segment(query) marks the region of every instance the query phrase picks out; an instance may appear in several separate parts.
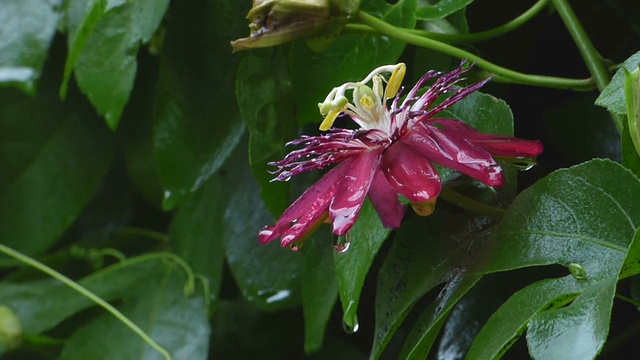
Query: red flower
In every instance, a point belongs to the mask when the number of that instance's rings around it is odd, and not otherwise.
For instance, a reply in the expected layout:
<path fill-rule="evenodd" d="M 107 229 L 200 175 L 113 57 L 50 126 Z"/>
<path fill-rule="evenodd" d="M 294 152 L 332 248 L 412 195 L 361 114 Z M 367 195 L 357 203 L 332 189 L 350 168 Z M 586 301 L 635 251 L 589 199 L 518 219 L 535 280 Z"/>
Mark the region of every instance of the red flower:
<path fill-rule="evenodd" d="M 277 167 L 277 181 L 286 181 L 297 174 L 314 169 L 321 169 L 333 163 L 339 163 L 296 200 L 281 216 L 275 225 L 263 228 L 257 237 L 262 245 L 281 236 L 281 246 L 298 245 L 324 222 L 331 222 L 334 235 L 345 235 L 355 222 L 367 194 L 383 224 L 391 228 L 399 228 L 405 209 L 398 199 L 398 194 L 406 198 L 419 215 L 426 216 L 432 213 L 442 185 L 433 163 L 445 166 L 474 178 L 489 186 L 498 187 L 504 184 L 502 169 L 493 157 L 532 160 L 543 151 L 541 142 L 480 133 L 465 123 L 452 119 L 434 118 L 438 113 L 461 100 L 484 85 L 488 80 L 460 88 L 454 85 L 462 80 L 459 76 L 466 72 L 462 65 L 450 73 L 442 74 L 429 70 L 401 101 L 398 92 L 406 67 L 402 64 L 378 67 L 361 82 L 345 84 L 332 90 L 323 103 L 319 104 L 321 113 L 327 116 L 319 128 L 330 132 L 319 136 L 303 136 L 287 144 L 303 146 L 288 154 L 284 159 L 270 164 Z M 346 113 L 361 127 L 357 130 L 330 128 L 337 116 Z M 417 93 L 427 81 L 437 77 L 435 82 L 422 96 Z M 353 103 L 349 103 L 345 95 L 346 90 L 353 90 Z M 446 93 L 454 93 L 435 106 L 435 101 Z M 391 73 L 387 86 L 383 89 L 386 80 L 380 73 Z M 392 98 L 391 107 L 385 104 Z M 372 80 L 373 87 L 365 85 Z"/>

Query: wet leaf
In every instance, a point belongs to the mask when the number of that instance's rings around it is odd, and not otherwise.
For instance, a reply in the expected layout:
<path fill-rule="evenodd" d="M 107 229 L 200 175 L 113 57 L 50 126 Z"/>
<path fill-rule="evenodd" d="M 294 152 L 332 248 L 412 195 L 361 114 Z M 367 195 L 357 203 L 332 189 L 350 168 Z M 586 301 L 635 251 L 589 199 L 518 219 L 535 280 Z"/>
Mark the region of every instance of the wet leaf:
<path fill-rule="evenodd" d="M 274 176 L 267 171 L 274 169 L 266 163 L 282 159 L 286 153 L 285 143 L 293 139 L 295 135 L 296 120 L 294 116 L 294 105 L 290 100 L 292 96 L 290 87 L 291 81 L 289 77 L 285 58 L 281 49 L 257 52 L 244 58 L 238 70 L 238 75 L 236 83 L 236 93 L 241 113 L 247 124 L 250 133 L 249 156 L 252 171 L 261 186 L 261 194 L 269 210 L 274 214 L 278 215 L 282 213 L 288 204 L 289 182 L 269 182 Z"/>
<path fill-rule="evenodd" d="M 625 61 L 622 67 L 616 72 L 611 81 L 604 89 L 596 100 L 594 104 L 601 106 L 614 113 L 621 115 L 626 115 L 627 112 L 626 105 L 624 85 L 625 81 L 625 70 L 631 72 L 637 69 L 640 62 L 640 52 L 637 52 L 627 59 Z"/>
<path fill-rule="evenodd" d="M 36 98 L 29 98 L 8 92 L 4 102 L 0 106 L 0 170 L 3 175 L 0 181 L 0 218 L 4 219 L 0 224 L 3 244 L 30 255 L 41 253 L 53 244 L 81 213 L 98 189 L 110 165 L 115 148 L 114 137 L 87 106 L 75 98 L 69 100 L 70 105 L 61 103 L 51 91 L 44 91 Z M 50 90 L 47 79 L 42 79 L 44 90 Z"/>
<path fill-rule="evenodd" d="M 140 43 L 147 43 L 160 23 L 168 6 L 169 0 L 147 0 L 114 4 L 108 3 L 102 10 L 99 3 L 95 3 L 96 11 L 85 13 L 74 8 L 86 5 L 91 2 L 75 0 L 71 3 L 67 16 L 71 25 L 70 38 L 71 48 L 66 66 L 73 68 L 77 82 L 80 88 L 88 97 L 100 115 L 104 116 L 110 128 L 115 131 L 119 123 L 120 117 L 132 91 L 137 69 L 136 57 Z M 65 83 L 69 79 L 65 76 Z"/>
<path fill-rule="evenodd" d="M 594 358 L 606 340 L 616 283 L 629 247 L 640 222 L 640 209 L 633 205 L 638 201 L 639 182 L 629 171 L 610 161 L 594 160 L 569 169 L 556 171 L 523 192 L 514 202 L 485 248 L 483 256 L 490 260 L 484 271 L 501 271 L 528 266 L 560 264 L 569 268 L 582 267 L 584 276 L 578 277 L 574 275 L 533 284 L 517 293 L 492 316 L 507 319 L 499 325 L 504 329 L 511 328 L 511 334 L 491 345 L 486 339 L 494 338 L 492 329 L 497 326 L 490 320 L 478 336 L 469 353 L 482 349 L 477 358 L 483 358 L 490 353 L 500 353 L 512 343 L 511 339 L 526 326 L 530 354 L 536 358 Z M 509 316 L 509 311 L 522 311 L 521 317 Z M 541 300 L 532 302 L 527 293 L 536 295 Z M 612 177 L 601 177 L 604 172 Z"/>
<path fill-rule="evenodd" d="M 221 232 L 225 225 L 223 217 L 227 202 L 227 197 L 223 182 L 214 176 L 202 186 L 200 190 L 189 200 L 180 205 L 175 213 L 170 224 L 169 232 L 174 252 L 187 261 L 192 268 L 194 272 L 205 276 L 209 284 L 211 301 L 219 299 L 219 293 L 222 277 L 224 258 L 224 251 Z"/>
<path fill-rule="evenodd" d="M 167 35 L 162 53 L 155 111 L 156 115 L 153 137 L 158 168 L 164 189 L 163 207 L 169 211 L 199 189 L 221 166 L 244 132 L 244 125 L 239 117 L 234 92 L 234 78 L 236 73 L 237 57 L 221 56 L 230 52 L 229 40 L 235 34 L 245 31 L 240 22 L 228 20 L 241 18 L 244 14 L 237 1 L 200 0 L 191 2 L 178 2 L 171 8 L 171 17 L 168 22 Z"/>
<path fill-rule="evenodd" d="M 389 235 L 390 231 L 383 226 L 375 210 L 367 198 L 364 204 L 356 222 L 345 240 L 347 244 L 340 245 L 347 250 L 334 252 L 335 267 L 338 280 L 340 298 L 343 311 L 343 323 L 347 332 L 354 332 L 358 330 L 359 324 L 357 314 L 361 291 L 367 274 L 372 264 L 374 259 L 383 243 Z"/>
<path fill-rule="evenodd" d="M 572 168 L 555 172 L 520 194 L 495 230 L 490 233 L 488 242 L 482 243 L 476 238 L 458 234 L 453 240 L 443 241 L 437 231 L 434 235 L 425 230 L 413 230 L 411 234 L 420 234 L 430 240 L 407 243 L 408 250 L 402 251 L 404 228 L 399 232 L 379 276 L 377 307 L 387 311 L 378 313 L 373 353 L 377 356 L 408 311 L 419 298 L 438 283 L 447 281 L 444 288 L 418 319 L 407 339 L 403 351 L 404 358 L 421 358 L 427 354 L 434 340 L 443 317 L 482 274 L 533 266 L 559 264 L 569 268 L 581 268 L 582 276 L 570 275 L 564 280 L 544 280 L 520 291 L 504 304 L 492 317 L 473 343 L 469 355 L 475 358 L 490 358 L 503 353 L 528 326 L 530 330 L 527 336 L 531 355 L 541 358 L 553 358 L 560 355 L 578 358 L 594 357 L 606 339 L 615 285 L 630 242 L 640 222 L 640 209 L 634 206 L 640 190 L 640 182 L 629 172 L 616 163 L 604 160 L 595 160 Z M 426 251 L 414 247 L 444 243 L 451 247 L 458 241 L 459 250 L 447 253 L 433 249 Z M 461 231 L 466 228 L 479 230 L 483 228 L 477 221 L 455 226 L 450 231 Z M 590 342 L 589 347 L 577 346 L 581 342 Z M 434 256 L 438 260 L 432 261 L 424 256 Z M 510 312 L 519 312 L 519 316 L 510 316 Z M 531 294 L 535 294 L 538 300 L 533 301 Z M 602 172 L 613 177 L 601 177 Z M 415 280 L 404 274 L 414 274 Z M 438 276 L 442 267 L 445 275 Z M 420 260 L 411 257 L 423 255 Z M 576 322 L 585 326 L 575 327 Z M 571 304 L 558 310 L 574 299 Z"/>
<path fill-rule="evenodd" d="M 333 260 L 333 248 L 331 244 L 332 235 L 327 227 L 318 231 L 305 243 L 304 265 L 302 287 L 302 300 L 305 323 L 305 352 L 309 354 L 319 351 L 322 347 L 326 328 L 331 311 L 337 299 L 338 293 L 338 287 Z"/>
<path fill-rule="evenodd" d="M 640 154 L 640 62 L 634 71 L 625 73 L 625 96 L 627 108 L 627 120 L 628 118 L 627 128 L 636 150 L 637 154 Z"/>
<path fill-rule="evenodd" d="M 60 0 L 47 1 L 37 0 L 23 0 L 19 1 L 4 1 L 0 3 L 0 55 L 0 86 L 14 86 L 28 93 L 35 93 L 36 80 L 40 77 L 41 71 L 48 54 L 49 47 L 53 38 L 60 15 L 58 11 L 61 4 Z"/>
<path fill-rule="evenodd" d="M 271 310 L 292 307 L 300 304 L 301 280 L 303 265 L 303 257 L 299 254 L 280 247 L 277 241 L 264 245 L 258 245 L 257 234 L 261 228 L 275 221 L 267 209 L 259 193 L 259 188 L 251 173 L 244 150 L 247 142 L 242 142 L 229 162 L 223 169 L 224 189 L 229 199 L 223 213 L 211 214 L 212 217 L 221 216 L 225 227 L 220 231 L 224 242 L 227 263 L 244 297 L 260 309 Z"/>
<path fill-rule="evenodd" d="M 440 19 L 448 16 L 456 12 L 465 8 L 474 1 L 472 0 L 439 0 L 435 4 L 422 6 L 416 10 L 415 15 L 416 18 L 422 20 L 427 20 Z"/>
<path fill-rule="evenodd" d="M 422 344 L 421 351 L 428 351 L 446 316 L 453 306 L 481 277 L 467 271 L 474 254 L 481 245 L 483 240 L 482 232 L 492 224 L 490 219 L 469 215 L 456 215 L 447 211 L 446 207 L 439 205 L 432 216 L 425 218 L 415 216 L 406 220 L 394 238 L 392 246 L 379 273 L 376 294 L 376 327 L 372 355 L 378 359 L 393 335 L 419 299 L 440 284 L 446 284 L 436 299 L 428 308 L 422 317 L 425 324 L 420 328 L 431 335 L 429 341 Z M 415 334 L 413 340 L 407 343 L 416 345 L 424 334 Z M 407 356 L 410 351 L 405 349 Z"/>

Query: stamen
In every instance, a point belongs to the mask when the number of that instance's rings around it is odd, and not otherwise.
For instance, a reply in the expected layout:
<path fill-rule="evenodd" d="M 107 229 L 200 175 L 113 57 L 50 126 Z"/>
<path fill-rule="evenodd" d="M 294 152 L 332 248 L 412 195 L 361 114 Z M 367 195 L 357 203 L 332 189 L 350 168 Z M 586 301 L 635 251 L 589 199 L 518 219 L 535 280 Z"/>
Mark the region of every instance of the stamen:
<path fill-rule="evenodd" d="M 394 97 L 397 93 L 400 88 L 403 79 L 406 73 L 406 66 L 403 62 L 396 65 L 396 66 L 391 75 L 385 90 L 384 99 L 389 99 Z"/>
<path fill-rule="evenodd" d="M 335 109 L 330 111 L 324 119 L 319 128 L 322 131 L 326 131 L 330 129 L 335 121 L 337 117 L 342 111 L 342 109 Z"/>

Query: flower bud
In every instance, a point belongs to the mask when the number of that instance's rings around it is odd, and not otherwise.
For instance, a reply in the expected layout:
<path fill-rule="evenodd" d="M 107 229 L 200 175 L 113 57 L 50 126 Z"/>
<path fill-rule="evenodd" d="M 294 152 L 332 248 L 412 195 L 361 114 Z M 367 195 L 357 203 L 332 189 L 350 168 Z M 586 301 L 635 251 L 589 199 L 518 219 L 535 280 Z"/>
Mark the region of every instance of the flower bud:
<path fill-rule="evenodd" d="M 359 7 L 360 0 L 254 0 L 253 6 L 246 17 L 251 21 L 249 27 L 251 32 L 249 37 L 235 40 L 231 42 L 234 51 L 273 46 L 288 42 L 303 37 L 311 36 L 334 31 L 342 26 L 347 22 L 347 18 L 355 13 Z"/>

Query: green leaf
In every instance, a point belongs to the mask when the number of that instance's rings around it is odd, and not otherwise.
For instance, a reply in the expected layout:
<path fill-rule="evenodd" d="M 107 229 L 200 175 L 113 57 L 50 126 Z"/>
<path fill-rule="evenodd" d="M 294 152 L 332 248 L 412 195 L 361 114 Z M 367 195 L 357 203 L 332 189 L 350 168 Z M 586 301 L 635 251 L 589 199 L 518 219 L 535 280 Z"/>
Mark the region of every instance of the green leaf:
<path fill-rule="evenodd" d="M 286 153 L 284 144 L 293 139 L 295 132 L 295 125 L 296 121 L 293 115 L 293 104 L 291 98 L 290 80 L 287 73 L 286 62 L 282 52 L 279 49 L 259 52 L 259 56 L 249 55 L 242 62 L 239 68 L 236 83 L 236 94 L 241 113 L 247 124 L 250 133 L 249 156 L 252 171 L 261 186 L 261 195 L 270 211 L 274 214 L 279 214 L 283 212 L 287 205 L 289 190 L 289 182 L 269 182 L 275 176 L 267 172 L 273 169 L 267 165 L 268 162 L 282 159 Z"/>
<path fill-rule="evenodd" d="M 153 135 L 157 163 L 164 190 L 163 209 L 170 210 L 193 194 L 221 166 L 244 132 L 244 125 L 239 117 L 234 94 L 234 80 L 236 73 L 236 59 L 225 55 L 230 52 L 229 39 L 245 29 L 238 27 L 239 22 L 228 19 L 240 19 L 243 15 L 237 1 L 200 0 L 188 2 L 178 2 L 172 6 L 164 48 L 162 52 L 155 110 L 156 118 Z"/>
<path fill-rule="evenodd" d="M 416 18 L 422 20 L 427 20 L 440 19 L 448 16 L 454 13 L 467 7 L 474 0 L 441 0 L 436 3 L 432 5 L 426 5 L 421 7 L 416 10 L 415 15 Z"/>
<path fill-rule="evenodd" d="M 596 100 L 594 104 L 607 108 L 607 110 L 620 115 L 626 115 L 627 113 L 624 85 L 625 81 L 625 70 L 631 72 L 637 69 L 640 62 L 640 52 L 637 52 L 626 60 L 620 69 L 616 72 L 611 81 L 604 89 Z"/>
<path fill-rule="evenodd" d="M 154 113 L 154 106 L 158 73 L 158 61 L 154 58 L 141 58 L 137 79 L 128 105 L 123 113 L 121 125 L 119 127 L 118 136 L 122 142 L 129 177 L 136 187 L 146 200 L 158 208 L 162 207 L 163 191 L 154 151 L 153 135 Z"/>
<path fill-rule="evenodd" d="M 454 306 L 442 329 L 437 353 L 439 358 L 456 359 L 463 359 L 468 352 L 470 346 L 480 329 L 490 316 L 506 299 L 520 288 L 523 281 L 521 272 L 509 272 L 484 277 Z"/>
<path fill-rule="evenodd" d="M 493 314 L 475 338 L 467 354 L 467 359 L 484 359 L 501 357 L 509 348 L 524 332 L 529 321 L 537 314 L 546 309 L 556 309 L 572 300 L 573 296 L 566 297 L 566 294 L 579 291 L 581 285 L 575 281 L 571 275 L 557 279 L 546 279 L 530 285 L 514 294 L 505 302 L 497 312 Z"/>
<path fill-rule="evenodd" d="M 634 145 L 634 143 L 630 135 L 628 126 L 625 125 L 623 131 L 621 135 L 621 161 L 622 165 L 629 169 L 638 177 L 640 177 L 640 156 Z"/>
<path fill-rule="evenodd" d="M 640 274 L 640 229 L 636 231 L 633 241 L 629 247 L 627 255 L 620 273 L 619 278 L 622 279 Z"/>
<path fill-rule="evenodd" d="M 346 243 L 341 245 L 346 250 L 334 252 L 335 268 L 338 280 L 340 298 L 343 311 L 343 323 L 347 332 L 356 332 L 359 326 L 357 314 L 361 291 L 367 274 L 377 254 L 385 239 L 389 236 L 390 230 L 384 227 L 368 198 L 363 205 L 357 221 L 345 239 Z"/>
<path fill-rule="evenodd" d="M 89 202 L 98 189 L 110 165 L 115 148 L 113 136 L 86 105 L 69 100 L 69 104 L 63 104 L 53 96 L 52 91 L 43 91 L 39 98 L 8 97 L 8 104 L 0 106 L 0 168 L 2 175 L 0 194 L 0 232 L 3 244 L 30 255 L 40 253 L 52 245 L 73 222 Z"/>
<path fill-rule="evenodd" d="M 603 160 L 594 160 L 578 166 L 554 172 L 525 191 L 516 199 L 480 255 L 490 261 L 484 267 L 485 272 L 502 271 L 529 266 L 560 264 L 570 269 L 573 276 L 568 284 L 559 284 L 546 291 L 539 285 L 533 284 L 538 289 L 520 290 L 535 292 L 542 299 L 529 312 L 528 317 L 510 317 L 504 313 L 530 303 L 530 296 L 510 306 L 508 301 L 495 315 L 508 319 L 499 326 L 515 329 L 529 327 L 527 338 L 531 355 L 538 358 L 594 358 L 606 340 L 615 286 L 630 243 L 640 223 L 640 209 L 635 205 L 640 199 L 640 182 L 627 170 L 614 162 Z M 478 335 L 479 343 L 472 346 L 496 353 L 511 343 L 504 338 L 488 348 L 489 343 Z M 576 298 L 572 303 L 560 309 L 547 308 L 549 302 Z"/>
<path fill-rule="evenodd" d="M 37 0 L 22 0 L 20 1 L 4 1 L 0 3 L 0 55 L 0 86 L 14 86 L 25 92 L 33 94 L 44 63 L 60 17 L 58 10 L 61 4 L 61 0 L 47 1 Z"/>
<path fill-rule="evenodd" d="M 225 227 L 221 232 L 224 242 L 227 262 L 240 290 L 245 298 L 261 309 L 270 310 L 292 307 L 300 304 L 301 280 L 303 265 L 303 255 L 282 248 L 275 242 L 265 245 L 258 245 L 257 234 L 261 228 L 275 221 L 267 209 L 259 193 L 259 188 L 250 171 L 243 149 L 247 142 L 242 142 L 223 169 L 225 181 L 223 188 L 229 199 L 224 213 L 209 215 L 213 218 L 219 216 L 223 219 Z"/>
<path fill-rule="evenodd" d="M 331 241 L 332 235 L 327 227 L 319 230 L 306 242 L 304 260 L 302 288 L 302 299 L 305 324 L 305 352 L 309 354 L 320 350 L 324 339 L 325 331 L 330 314 L 338 295 L 338 287 L 333 260 Z"/>
<path fill-rule="evenodd" d="M 146 278 L 144 282 L 130 291 L 119 307 L 120 311 L 128 317 L 175 358 L 188 359 L 207 359 L 210 333 L 210 326 L 207 319 L 205 305 L 202 296 L 186 297 L 183 292 L 185 277 L 174 268 L 163 267 L 162 271 Z M 144 359 L 158 357 L 158 352 L 136 336 L 117 319 L 109 314 L 102 314 L 77 330 L 67 341 L 59 359 Z"/>
<path fill-rule="evenodd" d="M 625 72 L 625 96 L 627 108 L 628 129 L 637 153 L 640 154 L 640 63 L 637 68 L 632 72 Z"/>
<path fill-rule="evenodd" d="M 427 218 L 411 217 L 405 221 L 393 240 L 393 244 L 379 272 L 376 294 L 376 327 L 372 352 L 373 358 L 379 358 L 393 335 L 419 299 L 440 284 L 447 283 L 436 299 L 428 308 L 422 317 L 424 324 L 422 330 L 431 336 L 414 351 L 414 355 L 421 351 L 427 351 L 452 307 L 480 277 L 467 271 L 483 239 L 482 231 L 492 224 L 490 219 L 466 214 L 458 215 L 449 212 L 443 203 L 437 207 L 434 215 Z M 406 342 L 417 346 L 424 334 L 414 334 L 414 339 Z M 411 352 L 407 347 L 405 354 Z"/>
<path fill-rule="evenodd" d="M 291 75 L 297 108 L 297 118 L 300 125 L 315 122 L 320 122 L 322 118 L 318 110 L 317 104 L 323 101 L 332 88 L 340 85 L 348 81 L 355 81 L 363 79 L 368 73 L 378 66 L 395 63 L 404 50 L 406 43 L 392 39 L 375 36 L 350 36 L 340 36 L 326 51 L 319 54 L 314 53 L 302 42 L 293 43 L 291 55 Z M 362 9 L 379 16 L 386 21 L 394 25 L 412 29 L 415 25 L 413 14 L 416 6 L 416 0 L 402 0 L 391 6 L 382 0 L 366 1 L 362 5 Z"/>
<path fill-rule="evenodd" d="M 77 59 L 92 33 L 107 9 L 108 0 L 69 0 L 65 7 L 66 13 L 64 18 L 66 30 L 68 34 L 67 44 L 68 48 L 68 53 L 66 62 L 64 68 L 64 73 L 60 90 L 60 97 L 64 99 L 67 94 L 69 81 Z"/>
<path fill-rule="evenodd" d="M 192 198 L 179 206 L 172 219 L 169 230 L 169 234 L 174 248 L 174 252 L 187 261 L 195 273 L 203 274 L 209 282 L 211 293 L 210 301 L 218 299 L 222 276 L 224 257 L 224 249 L 221 234 L 225 224 L 223 215 L 227 205 L 227 190 L 221 176 L 212 176 Z"/>
<path fill-rule="evenodd" d="M 102 16 L 85 45 L 79 53 L 74 66 L 75 77 L 80 88 L 89 98 L 99 114 L 104 116 L 109 126 L 113 131 L 117 128 L 123 109 L 127 103 L 134 84 L 137 65 L 136 56 L 140 42 L 147 42 L 158 26 L 168 6 L 169 0 L 143 0 L 132 2 L 126 2 L 108 9 Z"/>

